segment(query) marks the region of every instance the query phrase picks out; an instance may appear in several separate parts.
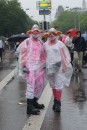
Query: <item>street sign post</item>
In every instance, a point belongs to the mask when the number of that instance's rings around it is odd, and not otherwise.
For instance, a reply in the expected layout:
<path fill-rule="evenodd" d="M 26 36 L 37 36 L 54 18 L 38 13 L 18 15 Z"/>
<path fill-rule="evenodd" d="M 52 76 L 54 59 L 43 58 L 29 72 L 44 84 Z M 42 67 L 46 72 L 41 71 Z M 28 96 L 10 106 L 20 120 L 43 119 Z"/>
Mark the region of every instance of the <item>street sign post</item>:
<path fill-rule="evenodd" d="M 46 22 L 46 15 L 52 14 L 51 13 L 51 8 L 52 8 L 51 4 L 51 0 L 39 0 L 39 2 L 38 0 L 36 4 L 38 11 L 39 9 L 39 15 L 43 15 L 44 17 L 44 22 L 42 23 L 43 22 L 39 23 L 41 28 L 45 29 L 43 30 L 48 30 L 49 28 L 50 27 L 48 22 Z"/>
<path fill-rule="evenodd" d="M 48 15 L 52 12 L 50 10 L 39 10 L 39 15 Z"/>

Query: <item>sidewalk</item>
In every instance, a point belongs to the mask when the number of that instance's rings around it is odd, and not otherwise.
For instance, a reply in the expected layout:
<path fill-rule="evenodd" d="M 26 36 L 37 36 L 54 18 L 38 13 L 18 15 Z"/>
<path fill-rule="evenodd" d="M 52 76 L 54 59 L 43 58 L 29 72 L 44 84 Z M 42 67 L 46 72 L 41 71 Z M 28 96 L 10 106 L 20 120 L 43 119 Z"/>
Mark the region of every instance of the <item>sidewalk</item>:
<path fill-rule="evenodd" d="M 6 78 L 8 79 L 5 78 L 9 76 L 8 75 L 10 76 L 10 73 L 13 73 L 12 71 L 13 71 L 16 65 L 16 61 L 14 53 L 14 51 L 6 50 L 5 51 L 3 57 L 3 59 L 2 64 L 0 61 L 0 85 L 2 80 L 3 81 L 4 78 L 5 80 L 5 82 L 9 80 L 12 78 L 10 77 L 10 79 Z M 12 75 L 13 74 L 11 74 L 11 75 Z"/>

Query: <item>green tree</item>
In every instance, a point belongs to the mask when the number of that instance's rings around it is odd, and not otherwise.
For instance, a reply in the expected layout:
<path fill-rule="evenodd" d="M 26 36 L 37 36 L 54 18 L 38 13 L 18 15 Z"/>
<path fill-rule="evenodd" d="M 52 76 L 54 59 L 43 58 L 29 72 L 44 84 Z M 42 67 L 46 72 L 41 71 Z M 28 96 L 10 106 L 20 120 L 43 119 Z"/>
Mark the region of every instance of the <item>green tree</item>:
<path fill-rule="evenodd" d="M 7 37 L 14 34 L 20 33 L 24 33 L 29 29 L 30 29 L 33 24 L 37 22 L 35 21 L 33 21 L 26 13 L 21 7 L 21 4 L 17 1 L 19 0 L 0 0 L 0 35 L 3 35 Z"/>
<path fill-rule="evenodd" d="M 54 21 L 53 21 L 51 26 L 58 26 L 58 27 L 64 34 L 68 29 L 72 28 L 76 28 L 82 31 L 82 32 L 86 31 L 87 27 L 87 12 L 81 12 L 73 11 L 69 10 L 71 11 L 64 11 L 59 14 Z"/>

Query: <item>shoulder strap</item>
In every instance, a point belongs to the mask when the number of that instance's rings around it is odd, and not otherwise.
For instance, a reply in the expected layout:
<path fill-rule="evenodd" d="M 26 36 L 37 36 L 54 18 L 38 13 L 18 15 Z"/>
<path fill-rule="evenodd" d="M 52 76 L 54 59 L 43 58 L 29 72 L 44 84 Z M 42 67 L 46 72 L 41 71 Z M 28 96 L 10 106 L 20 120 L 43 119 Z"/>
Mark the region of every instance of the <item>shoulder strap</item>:
<path fill-rule="evenodd" d="M 26 40 L 26 44 L 28 47 L 29 40 L 30 39 Z"/>
<path fill-rule="evenodd" d="M 31 39 L 28 39 L 24 42 L 26 42 L 27 49 L 27 53 L 29 53 L 28 57 L 30 57 L 32 52 L 32 46 Z M 28 48 L 29 43 L 30 45 Z"/>

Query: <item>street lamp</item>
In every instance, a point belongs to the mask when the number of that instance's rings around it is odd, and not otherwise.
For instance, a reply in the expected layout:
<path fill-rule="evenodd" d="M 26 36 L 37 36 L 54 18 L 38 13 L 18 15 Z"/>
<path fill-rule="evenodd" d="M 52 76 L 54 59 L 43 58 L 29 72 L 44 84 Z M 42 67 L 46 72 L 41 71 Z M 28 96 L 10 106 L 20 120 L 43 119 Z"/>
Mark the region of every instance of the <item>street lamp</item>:
<path fill-rule="evenodd" d="M 78 19 L 78 27 L 80 31 L 80 17 L 78 12 L 74 10 L 75 13 L 74 18 L 74 27 L 77 28 L 77 22 L 76 22 Z M 69 7 L 69 6 L 66 7 L 68 11 Z"/>
<path fill-rule="evenodd" d="M 69 6 L 64 7 L 68 10 L 69 8 Z"/>
<path fill-rule="evenodd" d="M 78 25 L 79 31 L 81 27 L 80 26 L 80 16 L 78 12 L 77 16 L 78 14 Z"/>
<path fill-rule="evenodd" d="M 25 9 L 28 10 L 29 10 L 29 8 Z"/>
<path fill-rule="evenodd" d="M 75 26 L 76 29 L 76 23 L 78 28 L 80 30 L 81 29 L 80 20 L 80 12 L 76 11 L 75 12 L 74 20 Z M 76 21 L 77 21 L 78 22 L 76 22 Z"/>
<path fill-rule="evenodd" d="M 49 16 L 50 24 L 52 21 L 52 10 L 53 10 L 55 9 L 50 9 L 51 13 L 50 12 Z"/>
<path fill-rule="evenodd" d="M 26 8 L 27 11 L 31 9 L 27 8 Z M 29 16 L 32 18 L 33 18 L 33 16 Z"/>
<path fill-rule="evenodd" d="M 76 19 L 74 15 L 74 20 L 75 30 L 76 28 Z"/>

